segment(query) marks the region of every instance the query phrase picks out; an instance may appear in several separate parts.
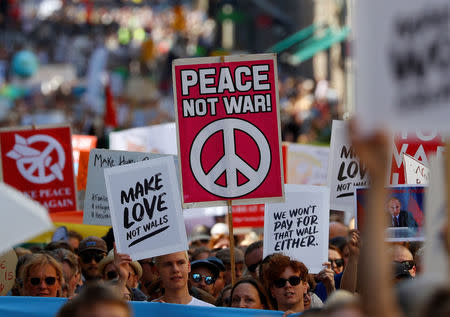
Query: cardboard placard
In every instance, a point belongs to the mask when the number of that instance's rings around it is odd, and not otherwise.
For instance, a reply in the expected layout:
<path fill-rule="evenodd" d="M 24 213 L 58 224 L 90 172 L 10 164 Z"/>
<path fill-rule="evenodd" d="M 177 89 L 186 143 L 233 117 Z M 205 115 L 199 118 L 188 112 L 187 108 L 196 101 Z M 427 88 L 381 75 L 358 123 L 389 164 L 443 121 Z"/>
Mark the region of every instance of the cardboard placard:
<path fill-rule="evenodd" d="M 430 176 L 430 169 L 419 161 L 408 155 L 404 153 L 403 158 L 403 163 L 405 170 L 405 174 L 406 184 L 419 184 L 428 185 Z"/>
<path fill-rule="evenodd" d="M 450 114 L 449 74 L 450 56 L 448 52 L 448 42 L 450 38 L 450 17 L 448 0 L 398 0 L 394 2 L 387 0 L 377 1 L 357 1 L 355 16 L 356 20 L 355 29 L 359 30 L 355 42 L 355 61 L 357 70 L 355 80 L 357 84 L 356 94 L 356 111 L 363 129 L 372 131 L 376 126 L 385 128 L 390 127 L 392 131 L 411 128 L 426 129 L 437 129 L 448 132 L 450 128 L 448 121 Z"/>
<path fill-rule="evenodd" d="M 70 126 L 49 128 L 21 128 L 4 130 L 0 132 L 2 176 L 3 181 L 45 206 L 50 212 L 76 210 L 77 208 L 71 137 Z"/>
<path fill-rule="evenodd" d="M 188 248 L 185 228 L 183 219 L 178 182 L 173 157 L 162 157 L 127 165 L 105 169 L 104 173 L 116 244 L 118 252 L 128 254 L 135 260 L 181 251 Z"/>
<path fill-rule="evenodd" d="M 329 214 L 329 188 L 321 186 L 293 185 L 286 184 L 285 189 L 286 199 L 284 203 L 265 204 L 264 233 L 264 245 L 263 249 L 264 257 L 275 252 L 281 252 L 304 263 L 308 268 L 310 273 L 317 273 L 323 269 L 322 263 L 327 262 L 328 256 Z"/>
<path fill-rule="evenodd" d="M 88 175 L 84 207 L 83 223 L 87 224 L 109 226 L 111 225 L 110 213 L 107 195 L 104 175 L 103 171 L 107 168 L 124 165 L 160 157 L 165 156 L 160 154 L 154 154 L 137 152 L 117 151 L 102 149 L 93 149 L 90 151 L 89 160 Z"/>
<path fill-rule="evenodd" d="M 414 132 L 404 132 L 395 134 L 394 139 L 394 143 L 392 147 L 392 151 L 390 166 L 390 185 L 408 184 L 405 179 L 405 170 L 403 162 L 403 154 L 407 154 L 416 160 L 421 162 L 427 166 L 429 166 L 428 157 L 433 154 L 441 155 L 444 150 L 444 141 L 442 136 L 435 130 L 424 132 L 417 130 Z"/>
<path fill-rule="evenodd" d="M 327 183 L 330 189 L 330 208 L 334 210 L 340 210 L 349 213 L 352 217 L 355 211 L 354 206 L 354 188 L 357 186 L 365 186 L 369 184 L 369 178 L 365 167 L 360 162 L 353 149 L 348 136 L 348 123 L 344 121 L 333 120 L 330 147 L 330 156 L 329 158 Z"/>
<path fill-rule="evenodd" d="M 15 281 L 15 273 L 17 262 L 17 257 L 15 252 L 12 249 L 8 251 L 0 254 L 0 296 L 5 296 L 11 289 L 14 285 Z"/>
<path fill-rule="evenodd" d="M 417 185 L 398 185 L 387 187 L 388 193 L 388 199 L 385 203 L 385 209 L 378 212 L 384 212 L 388 220 L 388 227 L 386 230 L 386 241 L 394 242 L 411 241 L 424 241 L 425 208 L 425 186 Z M 366 208 L 366 203 L 368 188 L 366 187 L 355 188 L 355 209 L 357 210 L 356 219 L 356 226 L 360 231 L 364 231 L 364 226 L 369 225 L 364 223 Z"/>
<path fill-rule="evenodd" d="M 272 54 L 250 55 L 184 59 L 175 60 L 172 66 L 175 104 L 177 119 L 177 136 L 182 184 L 182 199 L 184 207 L 225 205 L 227 201 L 232 200 L 234 205 L 283 200 L 283 183 L 278 98 L 276 56 Z"/>
<path fill-rule="evenodd" d="M 165 123 L 167 124 L 154 125 L 146 127 L 142 127 L 112 132 L 109 134 L 110 146 L 111 150 L 142 152 L 177 155 L 176 134 L 176 130 L 175 123 Z"/>
<path fill-rule="evenodd" d="M 256 205 L 241 205 L 232 207 L 233 219 L 233 227 L 236 228 L 244 227 L 244 228 L 248 227 L 255 228 L 264 228 L 264 204 L 258 204 Z"/>
<path fill-rule="evenodd" d="M 80 158 L 80 153 L 81 151 L 85 151 L 89 152 L 89 150 L 96 147 L 97 141 L 97 136 L 87 135 L 72 135 L 72 144 L 73 154 L 74 164 L 75 174 L 78 175 L 79 164 Z"/>
<path fill-rule="evenodd" d="M 287 184 L 294 184 L 317 185 L 327 185 L 328 162 L 330 153 L 330 147 L 289 143 L 287 146 Z"/>
<path fill-rule="evenodd" d="M 28 240 L 42 233 L 51 229 L 53 225 L 46 209 L 38 203 L 5 183 L 0 183 L 0 199 L 2 207 L 4 211 L 1 215 L 0 228 L 0 253 L 17 244 Z"/>

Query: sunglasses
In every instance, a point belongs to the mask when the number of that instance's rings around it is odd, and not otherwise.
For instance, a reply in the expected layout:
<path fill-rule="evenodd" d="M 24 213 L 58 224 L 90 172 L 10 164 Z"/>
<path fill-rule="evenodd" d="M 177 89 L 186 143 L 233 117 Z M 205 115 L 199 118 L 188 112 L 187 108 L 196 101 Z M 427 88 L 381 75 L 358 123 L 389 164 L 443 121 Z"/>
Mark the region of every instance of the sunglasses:
<path fill-rule="evenodd" d="M 328 259 L 328 262 L 332 263 L 331 264 L 332 266 L 334 262 L 337 267 L 342 267 L 344 264 L 344 260 L 342 259 L 336 259 L 334 260 Z"/>
<path fill-rule="evenodd" d="M 192 276 L 193 281 L 197 283 L 201 282 L 202 279 L 204 279 L 206 285 L 210 285 L 214 283 L 215 281 L 215 279 L 211 276 L 204 276 L 200 274 L 196 273 L 195 272 Z"/>
<path fill-rule="evenodd" d="M 107 280 L 112 280 L 117 278 L 118 277 L 118 273 L 115 271 L 108 271 L 106 274 Z"/>
<path fill-rule="evenodd" d="M 139 262 L 141 265 L 142 266 L 146 264 L 147 264 L 151 267 L 153 267 L 155 265 L 153 261 L 139 261 Z"/>
<path fill-rule="evenodd" d="M 92 259 L 94 259 L 98 264 L 105 256 L 105 254 L 84 254 L 80 256 L 82 261 L 83 262 L 87 264 L 87 263 L 91 263 Z"/>
<path fill-rule="evenodd" d="M 299 285 L 302 279 L 298 276 L 292 276 L 287 279 L 281 278 L 280 278 L 274 281 L 274 286 L 278 288 L 281 288 L 285 286 L 287 281 L 288 282 L 289 282 L 291 286 L 295 286 Z"/>
<path fill-rule="evenodd" d="M 56 280 L 56 278 L 54 277 L 47 277 L 43 279 L 43 280 L 47 286 L 51 286 L 55 284 Z M 35 277 L 31 278 L 30 277 L 30 282 L 33 286 L 37 286 L 41 284 L 41 278 Z"/>
<path fill-rule="evenodd" d="M 393 262 L 400 263 L 408 270 L 410 270 L 415 266 L 415 262 L 412 260 L 408 260 L 410 261 L 404 261 L 398 262 L 400 261 L 395 261 Z"/>
<path fill-rule="evenodd" d="M 262 260 L 258 262 L 248 266 L 248 268 L 247 266 L 249 272 L 254 273 L 255 273 L 258 266 L 259 265 L 261 264 Z"/>

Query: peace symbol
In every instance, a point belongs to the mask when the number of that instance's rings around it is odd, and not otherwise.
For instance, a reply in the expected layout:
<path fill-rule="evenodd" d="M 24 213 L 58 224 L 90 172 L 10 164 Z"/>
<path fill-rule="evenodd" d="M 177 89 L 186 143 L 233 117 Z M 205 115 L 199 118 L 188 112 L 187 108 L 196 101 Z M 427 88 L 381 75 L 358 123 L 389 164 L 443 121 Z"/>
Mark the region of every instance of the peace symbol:
<path fill-rule="evenodd" d="M 269 143 L 262 132 L 252 124 L 244 120 L 235 118 L 225 118 L 213 122 L 204 127 L 195 138 L 192 144 L 190 152 L 190 162 L 192 173 L 199 184 L 207 191 L 217 196 L 229 199 L 243 196 L 253 191 L 260 186 L 266 177 L 269 171 L 271 163 L 271 156 Z M 235 130 L 239 130 L 251 137 L 257 146 L 259 151 L 259 164 L 256 170 L 236 154 L 235 141 Z M 224 154 L 214 165 L 209 172 L 205 172 L 202 166 L 201 157 L 204 145 L 211 136 L 219 131 L 223 131 L 223 140 Z M 216 182 L 223 173 L 226 173 L 226 186 L 217 185 Z M 238 171 L 248 179 L 246 183 L 239 185 L 237 176 Z"/>
<path fill-rule="evenodd" d="M 63 180 L 62 170 L 64 169 L 65 163 L 65 154 L 63 149 L 59 142 L 54 139 L 54 138 L 47 135 L 35 135 L 30 137 L 26 140 L 29 151 L 37 155 L 23 156 L 17 159 L 16 163 L 19 171 L 24 178 L 33 183 L 42 184 L 48 183 L 56 179 Z M 31 147 L 31 145 L 36 142 L 46 142 L 47 144 L 46 148 L 41 152 L 38 151 Z M 51 165 L 52 161 L 52 157 L 50 155 L 54 150 L 57 153 L 58 161 Z M 33 174 L 37 171 L 37 175 Z"/>

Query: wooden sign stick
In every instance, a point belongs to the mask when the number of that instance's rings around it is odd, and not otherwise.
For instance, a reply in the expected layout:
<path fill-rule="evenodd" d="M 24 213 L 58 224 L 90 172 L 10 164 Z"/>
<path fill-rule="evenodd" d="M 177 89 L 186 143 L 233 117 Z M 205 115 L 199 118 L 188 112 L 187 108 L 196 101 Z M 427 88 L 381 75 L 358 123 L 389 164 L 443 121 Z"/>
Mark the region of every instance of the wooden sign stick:
<path fill-rule="evenodd" d="M 450 195 L 450 141 L 447 141 L 445 145 L 445 155 L 444 153 L 445 161 L 445 175 L 447 199 L 446 201 L 447 213 L 447 228 L 446 235 L 445 240 L 446 238 L 448 269 L 448 278 L 450 281 L 450 203 L 449 199 Z"/>
<path fill-rule="evenodd" d="M 232 200 L 228 200 L 227 204 L 228 206 L 228 211 L 227 216 L 229 232 L 230 253 L 231 271 L 232 283 L 233 287 L 236 281 L 235 262 L 234 237 L 233 228 L 232 207 Z"/>

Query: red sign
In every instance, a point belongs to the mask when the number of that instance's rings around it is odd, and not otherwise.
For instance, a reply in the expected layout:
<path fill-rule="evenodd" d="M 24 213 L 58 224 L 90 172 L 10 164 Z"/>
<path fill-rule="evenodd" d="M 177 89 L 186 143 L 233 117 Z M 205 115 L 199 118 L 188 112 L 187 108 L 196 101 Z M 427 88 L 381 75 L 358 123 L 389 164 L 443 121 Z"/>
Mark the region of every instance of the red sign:
<path fill-rule="evenodd" d="M 86 135 L 72 135 L 72 139 L 73 157 L 74 162 L 75 174 L 78 174 L 78 168 L 80 157 L 80 151 L 88 151 L 89 153 L 89 150 L 96 147 L 97 142 L 97 138 L 96 136 Z"/>
<path fill-rule="evenodd" d="M 185 207 L 193 203 L 206 206 L 221 203 L 227 200 L 239 200 L 236 204 L 257 203 L 282 200 L 284 196 L 279 126 L 276 63 L 275 54 L 262 54 L 235 57 L 190 59 L 175 60 L 173 66 L 174 93 L 176 106 L 179 158 L 182 179 L 183 203 Z"/>
<path fill-rule="evenodd" d="M 441 136 L 435 132 L 424 133 L 419 131 L 409 133 L 405 133 L 407 132 L 396 134 L 393 149 L 393 153 L 391 159 L 391 172 L 390 183 L 393 185 L 402 184 L 406 184 L 403 163 L 403 152 L 413 157 L 424 164 L 429 168 L 429 155 L 437 153 L 442 153 L 444 149 L 444 143 Z"/>
<path fill-rule="evenodd" d="M 77 210 L 71 140 L 71 132 L 69 127 L 52 128 L 23 130 L 12 130 L 0 132 L 0 145 L 3 181 L 22 192 L 43 205 L 51 212 L 56 211 Z"/>
<path fill-rule="evenodd" d="M 256 205 L 246 205 L 234 206 L 232 207 L 233 219 L 233 228 L 242 227 L 264 228 L 264 204 L 258 204 Z"/>

